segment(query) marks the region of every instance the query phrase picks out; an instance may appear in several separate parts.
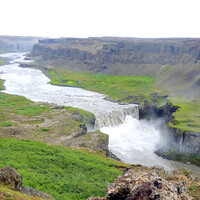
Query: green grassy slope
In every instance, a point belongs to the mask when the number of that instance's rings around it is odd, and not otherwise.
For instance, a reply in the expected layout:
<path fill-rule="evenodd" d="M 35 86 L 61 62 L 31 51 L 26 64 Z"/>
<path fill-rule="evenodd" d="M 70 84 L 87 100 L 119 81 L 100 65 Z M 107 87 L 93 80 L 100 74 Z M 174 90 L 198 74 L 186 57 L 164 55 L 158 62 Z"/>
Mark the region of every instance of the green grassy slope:
<path fill-rule="evenodd" d="M 175 98 L 171 98 L 171 102 L 175 105 L 180 107 L 177 112 L 176 112 L 172 115 L 175 117 L 174 124 L 170 123 L 169 125 L 172 127 L 180 129 L 182 131 L 190 131 L 199 132 L 200 134 L 200 100 L 193 100 L 181 97 L 173 97 Z"/>
<path fill-rule="evenodd" d="M 112 76 L 100 74 L 95 74 L 95 75 L 88 73 L 90 72 L 78 73 L 69 70 L 61 69 L 56 69 L 48 72 L 48 74 L 51 78 L 51 82 L 50 83 L 54 84 L 71 86 L 80 87 L 84 88 L 88 90 L 95 91 L 111 96 L 114 100 L 120 99 L 124 99 L 131 95 L 141 95 L 145 97 L 147 97 L 152 93 L 156 91 L 157 90 L 153 87 L 155 83 L 156 79 L 152 77 L 138 76 Z"/>
<path fill-rule="evenodd" d="M 42 198 L 36 197 L 32 197 L 21 193 L 7 188 L 4 186 L 0 186 L 0 199 L 3 200 L 45 200 Z"/>
<path fill-rule="evenodd" d="M 67 148 L 56 146 L 48 146 L 43 143 L 35 142 L 24 140 L 0 139 L 0 167 L 4 167 L 8 165 L 17 169 L 23 176 L 23 184 L 35 188 L 52 195 L 58 200 L 84 200 L 91 196 L 104 196 L 108 185 L 113 182 L 114 178 L 123 173 L 114 167 L 120 165 L 115 161 L 89 152 L 78 150 L 72 150 Z"/>

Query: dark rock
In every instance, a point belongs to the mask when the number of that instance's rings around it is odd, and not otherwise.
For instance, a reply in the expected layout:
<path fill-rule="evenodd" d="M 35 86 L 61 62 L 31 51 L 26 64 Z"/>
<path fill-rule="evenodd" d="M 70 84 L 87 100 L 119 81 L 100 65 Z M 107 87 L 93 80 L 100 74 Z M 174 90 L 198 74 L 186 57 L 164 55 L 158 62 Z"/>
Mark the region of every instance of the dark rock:
<path fill-rule="evenodd" d="M 0 184 L 5 185 L 7 188 L 19 191 L 22 193 L 26 194 L 26 195 L 38 197 L 46 199 L 55 200 L 52 196 L 45 193 L 39 191 L 33 188 L 22 186 L 22 177 L 17 171 L 17 170 L 9 166 L 5 167 L 7 168 L 0 169 Z"/>
<path fill-rule="evenodd" d="M 83 130 L 83 134 L 85 134 L 87 132 L 87 128 L 85 124 L 82 124 L 78 126 Z"/>
<path fill-rule="evenodd" d="M 17 170 L 9 166 L 5 167 L 7 168 L 0 169 L 0 183 L 4 184 L 5 185 L 9 185 L 9 188 L 12 189 L 16 190 L 20 190 L 20 189 L 22 185 L 22 177 L 17 171 Z"/>
<path fill-rule="evenodd" d="M 157 194 L 154 187 L 151 186 L 153 185 L 149 182 L 145 182 L 147 183 L 143 183 L 137 188 L 135 190 L 128 198 L 125 199 L 128 200 L 156 200 L 160 199 L 160 194 Z"/>
<path fill-rule="evenodd" d="M 154 181 L 154 186 L 158 188 L 158 189 L 162 189 L 162 179 L 157 179 L 159 180 Z"/>
<path fill-rule="evenodd" d="M 51 108 L 53 109 L 64 109 L 64 106 L 55 106 L 53 107 Z"/>
<path fill-rule="evenodd" d="M 40 198 L 54 200 L 54 199 L 51 195 L 41 192 L 40 191 L 30 187 L 22 186 L 21 189 L 21 193 L 25 194 L 29 196 L 39 197 Z"/>

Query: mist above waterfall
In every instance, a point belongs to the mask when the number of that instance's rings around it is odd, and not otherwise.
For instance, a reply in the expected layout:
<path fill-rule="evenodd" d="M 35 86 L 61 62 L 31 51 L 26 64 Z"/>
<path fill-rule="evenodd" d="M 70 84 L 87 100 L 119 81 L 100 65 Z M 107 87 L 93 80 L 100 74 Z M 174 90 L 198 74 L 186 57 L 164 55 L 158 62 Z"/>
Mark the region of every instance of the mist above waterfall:
<path fill-rule="evenodd" d="M 109 135 L 109 149 L 125 162 L 137 164 L 141 164 L 149 166 L 153 166 L 159 163 L 156 163 L 157 156 L 153 153 L 156 149 L 156 145 L 160 142 L 160 133 L 153 125 L 151 121 L 151 123 L 145 120 L 140 121 L 137 119 L 130 116 L 127 116 L 123 124 L 117 125 L 119 126 L 107 127 L 101 128 L 101 131 Z"/>

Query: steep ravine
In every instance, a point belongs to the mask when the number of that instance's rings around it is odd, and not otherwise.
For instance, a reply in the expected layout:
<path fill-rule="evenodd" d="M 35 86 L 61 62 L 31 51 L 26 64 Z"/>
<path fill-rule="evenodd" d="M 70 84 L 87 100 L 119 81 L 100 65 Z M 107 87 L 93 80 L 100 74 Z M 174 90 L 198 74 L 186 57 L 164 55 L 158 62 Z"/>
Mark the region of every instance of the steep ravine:
<path fill-rule="evenodd" d="M 163 135 L 162 136 L 163 141 L 165 141 L 158 146 L 158 150 L 155 152 L 159 155 L 169 159 L 187 161 L 188 159 L 188 163 L 190 163 L 189 159 L 190 160 L 193 158 L 192 162 L 198 165 L 200 164 L 200 163 L 197 159 L 198 156 L 200 156 L 200 133 L 198 132 L 187 131 L 183 131 L 177 128 L 172 127 L 169 125 L 175 123 L 173 114 L 179 109 L 179 107 L 174 105 L 170 102 L 168 102 L 163 106 L 159 107 L 155 105 L 147 106 L 140 106 L 140 116 L 143 118 L 149 118 L 149 119 L 153 117 L 160 118 L 162 119 L 162 123 L 161 123 Z M 196 154 L 196 160 L 195 162 L 194 158 Z M 176 156 L 180 156 L 177 159 Z"/>

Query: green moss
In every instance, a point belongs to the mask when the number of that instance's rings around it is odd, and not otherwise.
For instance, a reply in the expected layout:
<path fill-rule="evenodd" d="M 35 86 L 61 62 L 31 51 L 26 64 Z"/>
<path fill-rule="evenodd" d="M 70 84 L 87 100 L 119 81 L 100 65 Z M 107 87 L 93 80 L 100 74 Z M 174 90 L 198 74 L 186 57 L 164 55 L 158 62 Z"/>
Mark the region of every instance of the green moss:
<path fill-rule="evenodd" d="M 99 156 L 93 153 L 75 149 L 73 150 L 59 146 L 48 146 L 43 143 L 24 140 L 0 139 L 0 167 L 4 167 L 8 165 L 17 169 L 23 176 L 23 181 L 24 185 L 35 188 L 52 195 L 58 200 L 66 200 L 75 199 L 84 200 L 91 196 L 104 196 L 106 192 L 106 187 L 118 176 L 123 172 L 115 167 L 124 165 L 121 163 L 102 156 Z"/>
<path fill-rule="evenodd" d="M 38 130 L 43 131 L 48 131 L 52 128 L 45 127 L 42 127 Z"/>
<path fill-rule="evenodd" d="M 191 191 L 195 191 L 199 188 L 195 185 L 193 185 L 189 187 L 189 190 Z"/>
<path fill-rule="evenodd" d="M 5 88 L 4 83 L 5 81 L 1 79 L 0 80 L 0 90 L 4 90 Z"/>
<path fill-rule="evenodd" d="M 15 124 L 11 122 L 2 122 L 0 125 L 0 126 L 5 127 L 14 126 Z"/>
<path fill-rule="evenodd" d="M 188 175 L 190 172 L 187 170 L 185 170 L 182 172 L 184 175 Z"/>

